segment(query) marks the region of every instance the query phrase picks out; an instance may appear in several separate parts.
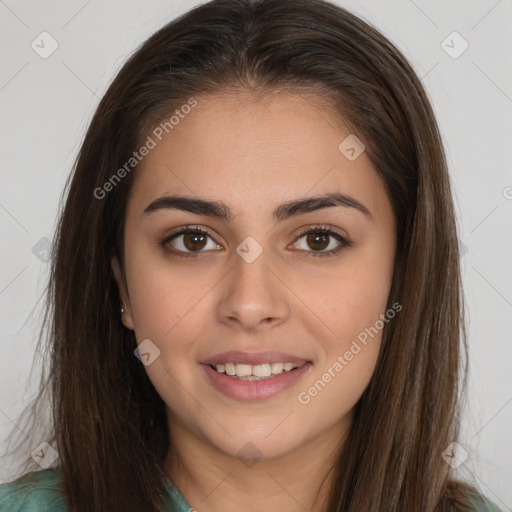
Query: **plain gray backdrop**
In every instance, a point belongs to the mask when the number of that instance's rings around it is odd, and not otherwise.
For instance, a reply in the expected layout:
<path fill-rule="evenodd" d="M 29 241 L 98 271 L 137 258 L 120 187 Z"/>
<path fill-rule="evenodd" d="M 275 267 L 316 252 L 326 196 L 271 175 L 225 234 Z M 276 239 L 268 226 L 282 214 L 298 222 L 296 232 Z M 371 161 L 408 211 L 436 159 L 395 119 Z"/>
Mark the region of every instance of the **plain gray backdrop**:
<path fill-rule="evenodd" d="M 511 44 L 512 0 L 459 0 L 431 2 L 424 0 L 364 1 L 336 1 L 373 24 L 402 50 L 421 78 L 434 107 L 446 147 L 459 225 L 469 336 L 469 377 L 468 396 L 460 444 L 469 455 L 457 470 L 475 480 L 477 486 L 504 511 L 512 511 L 512 445 L 510 441 L 512 418 L 512 273 L 510 268 L 512 248 L 512 172 L 511 168 L 512 102 Z M 59 198 L 90 119 L 105 90 L 130 53 L 159 27 L 200 2 L 161 0 L 138 1 L 102 0 L 44 1 L 0 0 L 0 102 L 2 115 L 0 120 L 1 160 L 0 215 L 1 249 L 0 290 L 0 436 L 2 440 L 17 423 L 19 414 L 36 389 L 38 367 L 29 382 L 42 306 L 37 301 L 45 289 L 48 269 L 46 255 L 53 236 Z M 10 480 L 10 467 L 0 467 L 0 482 Z"/>

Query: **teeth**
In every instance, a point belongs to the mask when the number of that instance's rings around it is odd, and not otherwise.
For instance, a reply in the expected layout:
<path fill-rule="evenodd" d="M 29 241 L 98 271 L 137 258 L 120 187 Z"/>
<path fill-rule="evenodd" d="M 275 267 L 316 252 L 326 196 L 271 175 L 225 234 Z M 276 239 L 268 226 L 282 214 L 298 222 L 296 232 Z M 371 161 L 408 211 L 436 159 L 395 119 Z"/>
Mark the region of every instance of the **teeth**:
<path fill-rule="evenodd" d="M 252 366 L 252 375 L 259 377 L 267 377 L 271 376 L 272 372 L 271 371 L 271 367 L 270 363 L 262 363 L 264 364 L 260 364 Z"/>
<path fill-rule="evenodd" d="M 232 363 L 226 363 L 225 366 L 225 373 L 228 375 L 232 376 L 236 375 L 235 365 Z M 218 367 L 223 365 L 219 365 L 215 368 L 217 368 L 217 371 L 221 372 L 222 371 Z"/>
<path fill-rule="evenodd" d="M 284 364 L 282 363 L 272 363 L 271 368 L 272 375 L 273 374 L 278 374 L 282 373 L 284 366 Z"/>
<path fill-rule="evenodd" d="M 235 367 L 235 371 L 237 376 L 242 377 L 250 376 L 252 373 L 252 367 L 251 365 L 241 364 L 236 364 Z"/>
<path fill-rule="evenodd" d="M 295 363 L 285 363 L 280 362 L 276 363 L 266 363 L 254 365 L 227 363 L 214 365 L 219 373 L 225 373 L 230 376 L 248 378 L 245 380 L 260 380 L 258 378 L 265 378 L 280 374 L 284 371 L 290 371 L 303 365 L 304 363 L 297 364 Z M 250 379 L 250 377 L 255 377 L 255 379 Z"/>

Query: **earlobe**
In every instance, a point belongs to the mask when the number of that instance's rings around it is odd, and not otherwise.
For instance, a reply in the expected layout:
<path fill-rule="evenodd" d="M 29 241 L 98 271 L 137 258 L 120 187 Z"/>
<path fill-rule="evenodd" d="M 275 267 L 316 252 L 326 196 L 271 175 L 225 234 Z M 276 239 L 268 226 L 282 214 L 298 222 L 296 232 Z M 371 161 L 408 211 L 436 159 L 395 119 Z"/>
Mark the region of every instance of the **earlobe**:
<path fill-rule="evenodd" d="M 115 280 L 117 284 L 120 296 L 121 306 L 120 314 L 123 324 L 129 329 L 133 330 L 134 326 L 130 303 L 128 295 L 119 262 L 117 257 L 115 255 L 111 260 L 111 267 Z"/>

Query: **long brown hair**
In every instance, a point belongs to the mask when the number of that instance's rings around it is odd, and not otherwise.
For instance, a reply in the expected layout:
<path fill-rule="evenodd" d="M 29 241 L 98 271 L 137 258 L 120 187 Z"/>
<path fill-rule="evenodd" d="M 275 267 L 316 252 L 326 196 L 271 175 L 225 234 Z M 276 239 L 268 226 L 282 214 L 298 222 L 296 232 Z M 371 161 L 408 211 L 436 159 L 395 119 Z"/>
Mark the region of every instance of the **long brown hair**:
<path fill-rule="evenodd" d="M 355 407 L 353 423 L 333 469 L 328 511 L 468 511 L 467 492 L 476 488 L 456 481 L 441 453 L 458 437 L 461 397 L 465 387 L 467 350 L 456 222 L 443 144 L 429 100 L 421 82 L 401 52 L 373 26 L 340 7 L 321 0 L 215 0 L 196 7 L 162 27 L 132 55 L 114 79 L 96 110 L 65 188 L 66 197 L 54 239 L 44 328 L 49 364 L 42 377 L 40 396 L 51 396 L 53 423 L 47 440 L 57 447 L 67 500 L 73 511 L 158 510 L 164 491 L 162 463 L 171 447 L 164 404 L 132 350 L 137 346 L 134 333 L 121 325 L 119 293 L 109 263 L 114 254 L 123 262 L 123 236 L 126 204 L 136 166 L 105 192 L 104 184 L 129 160 L 155 126 L 190 99 L 236 89 L 262 94 L 278 89 L 313 93 L 363 141 L 372 164 L 384 181 L 396 217 L 398 232 L 396 259 L 389 304 L 402 304 L 401 313 L 384 327 L 381 348 L 374 376 Z"/>

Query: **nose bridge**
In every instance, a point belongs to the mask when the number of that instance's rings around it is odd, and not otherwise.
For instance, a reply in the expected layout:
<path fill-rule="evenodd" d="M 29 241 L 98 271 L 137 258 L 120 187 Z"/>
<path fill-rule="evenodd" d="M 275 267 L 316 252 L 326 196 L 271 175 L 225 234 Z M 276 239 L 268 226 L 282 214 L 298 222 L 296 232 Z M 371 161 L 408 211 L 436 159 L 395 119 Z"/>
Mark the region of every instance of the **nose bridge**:
<path fill-rule="evenodd" d="M 248 329 L 253 329 L 259 326 L 282 321 L 288 313 L 288 309 L 286 291 L 277 276 L 273 256 L 268 248 L 264 248 L 254 237 L 248 236 L 237 246 L 233 258 L 233 265 L 228 282 L 219 305 L 220 320 L 224 322 L 236 323 L 241 327 Z"/>

